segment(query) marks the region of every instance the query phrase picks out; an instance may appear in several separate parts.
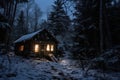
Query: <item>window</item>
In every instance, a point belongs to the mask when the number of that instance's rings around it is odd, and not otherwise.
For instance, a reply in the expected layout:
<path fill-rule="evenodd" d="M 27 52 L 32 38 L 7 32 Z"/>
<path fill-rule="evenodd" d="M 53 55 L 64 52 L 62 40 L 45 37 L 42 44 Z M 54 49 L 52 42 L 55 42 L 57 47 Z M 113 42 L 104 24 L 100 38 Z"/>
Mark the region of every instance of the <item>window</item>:
<path fill-rule="evenodd" d="M 54 45 L 47 44 L 46 50 L 49 51 L 54 51 Z"/>
<path fill-rule="evenodd" d="M 25 50 L 24 49 L 24 45 L 21 45 L 19 49 L 21 51 Z"/>
<path fill-rule="evenodd" d="M 48 43 L 47 46 L 46 50 L 49 51 L 50 51 L 50 45 Z"/>
<path fill-rule="evenodd" d="M 51 45 L 51 51 L 54 51 L 54 45 Z"/>
<path fill-rule="evenodd" d="M 40 47 L 39 44 L 35 44 L 34 50 L 35 52 L 39 52 Z"/>

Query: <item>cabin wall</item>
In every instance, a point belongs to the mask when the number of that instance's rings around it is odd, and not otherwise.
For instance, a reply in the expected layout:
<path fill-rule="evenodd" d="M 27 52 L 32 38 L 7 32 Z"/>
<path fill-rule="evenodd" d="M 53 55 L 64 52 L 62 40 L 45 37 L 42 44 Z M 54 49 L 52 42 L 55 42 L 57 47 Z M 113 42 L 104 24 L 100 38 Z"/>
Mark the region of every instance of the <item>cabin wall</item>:
<path fill-rule="evenodd" d="M 23 44 L 20 43 L 16 43 L 15 46 L 15 53 L 16 55 L 20 55 L 21 51 L 19 51 L 20 44 L 21 45 Z"/>
<path fill-rule="evenodd" d="M 32 50 L 30 48 L 31 44 L 30 46 L 30 41 L 26 41 L 24 42 L 16 43 L 15 46 L 15 54 L 20 55 L 26 56 L 30 54 L 30 50 Z M 20 47 L 23 46 L 24 46 L 23 51 L 20 51 Z"/>
<path fill-rule="evenodd" d="M 39 56 L 43 57 L 44 56 L 48 56 L 50 54 L 56 54 L 57 50 L 57 44 L 58 44 L 56 39 L 52 37 L 54 36 L 50 35 L 50 33 L 48 33 L 48 32 L 44 30 L 45 31 L 43 31 L 40 33 L 39 33 L 29 40 L 14 44 L 17 46 L 15 46 L 16 48 L 16 53 L 25 54 L 29 54 L 31 56 Z M 51 44 L 54 45 L 54 51 L 46 51 L 47 44 Z M 39 44 L 40 50 L 39 52 L 35 52 L 35 44 Z M 20 45 L 24 45 L 25 49 L 24 47 L 24 51 L 19 51 L 19 49 Z"/>
<path fill-rule="evenodd" d="M 40 57 L 44 56 L 48 56 L 50 54 L 56 54 L 57 50 L 57 44 L 53 42 L 45 42 L 41 41 L 37 42 L 39 41 L 32 41 L 34 40 L 31 41 L 23 42 L 15 44 L 15 52 L 17 55 L 28 56 L 28 55 L 31 56 L 40 56 Z M 46 50 L 47 44 L 51 44 L 54 45 L 54 51 L 50 52 L 52 51 L 48 51 Z M 35 44 L 39 44 L 40 47 L 40 51 L 36 53 L 34 49 L 35 49 Z M 25 50 L 21 51 L 19 49 L 21 45 L 24 45 L 24 49 Z"/>
<path fill-rule="evenodd" d="M 32 41 L 31 45 L 31 49 L 32 53 L 38 55 L 42 56 L 46 55 L 47 56 L 49 54 L 54 54 L 55 53 L 57 49 L 57 45 L 53 42 L 40 41 Z M 47 44 L 51 44 L 54 45 L 54 51 L 53 52 L 49 51 L 46 51 Z M 35 44 L 39 44 L 40 51 L 36 53 L 34 49 L 35 45 Z"/>

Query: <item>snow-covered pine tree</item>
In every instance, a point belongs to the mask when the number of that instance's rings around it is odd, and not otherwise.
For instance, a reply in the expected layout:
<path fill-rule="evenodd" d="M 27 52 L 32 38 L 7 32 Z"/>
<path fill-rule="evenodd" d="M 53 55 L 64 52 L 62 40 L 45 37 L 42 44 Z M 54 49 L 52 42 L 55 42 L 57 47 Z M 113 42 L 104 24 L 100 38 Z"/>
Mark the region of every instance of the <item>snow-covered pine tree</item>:
<path fill-rule="evenodd" d="M 25 12 L 21 11 L 19 17 L 18 15 L 17 24 L 15 28 L 15 39 L 16 39 L 22 36 L 23 35 L 27 34 L 28 33 L 28 29 L 26 25 L 25 27 L 25 18 L 24 13 Z"/>
<path fill-rule="evenodd" d="M 27 0 L 0 0 L 0 8 L 3 8 L 4 10 L 3 14 L 4 12 L 3 16 L 4 15 L 5 16 L 9 24 L 13 27 L 13 25 L 16 14 L 17 5 L 21 3 L 25 3 L 29 1 Z"/>
<path fill-rule="evenodd" d="M 75 44 L 74 45 L 73 50 L 75 51 L 73 51 L 75 56 L 78 57 L 78 55 L 83 58 L 87 58 L 89 57 L 91 58 L 95 56 L 99 49 L 99 37 L 98 33 L 100 32 L 98 30 L 99 26 L 98 28 L 99 20 L 99 7 L 98 2 L 95 1 L 97 0 L 90 0 L 92 1 L 86 0 L 88 1 L 82 0 L 77 0 L 73 2 L 75 2 L 75 11 L 74 16 L 75 16 L 74 20 L 75 34 L 76 32 L 74 39 Z"/>
<path fill-rule="evenodd" d="M 101 49 L 100 50 L 101 46 L 103 49 L 102 51 L 108 48 L 110 48 L 111 42 L 111 38 L 110 40 L 111 35 L 110 34 L 110 30 L 107 18 L 108 18 L 108 14 L 107 12 L 108 10 L 106 5 L 111 2 L 110 0 L 106 0 L 102 1 L 102 7 L 100 7 L 100 1 L 102 0 L 97 1 L 99 0 L 76 0 L 75 2 L 74 0 L 76 7 L 75 5 L 75 10 L 76 10 L 74 14 L 76 18 L 74 19 L 75 23 L 75 28 L 76 28 L 75 32 L 79 33 L 76 36 L 76 37 L 80 39 L 79 41 L 78 39 L 79 43 L 81 39 L 82 38 L 77 37 L 78 36 L 82 34 L 86 38 L 85 43 L 87 40 L 87 44 L 84 44 L 84 42 L 84 41 L 79 44 L 83 44 L 85 45 L 84 46 L 89 49 L 87 49 L 88 55 L 90 56 L 89 54 L 92 53 L 91 57 L 94 53 L 100 53 Z M 99 17 L 100 16 L 102 17 Z"/>
<path fill-rule="evenodd" d="M 48 17 L 49 27 L 50 31 L 53 32 L 54 35 L 61 35 L 63 32 L 63 35 L 66 30 L 67 32 L 68 27 L 70 24 L 70 19 L 66 12 L 64 11 L 63 4 L 62 0 L 56 0 L 54 3 L 53 7 L 52 5 L 53 8 L 51 12 Z"/>

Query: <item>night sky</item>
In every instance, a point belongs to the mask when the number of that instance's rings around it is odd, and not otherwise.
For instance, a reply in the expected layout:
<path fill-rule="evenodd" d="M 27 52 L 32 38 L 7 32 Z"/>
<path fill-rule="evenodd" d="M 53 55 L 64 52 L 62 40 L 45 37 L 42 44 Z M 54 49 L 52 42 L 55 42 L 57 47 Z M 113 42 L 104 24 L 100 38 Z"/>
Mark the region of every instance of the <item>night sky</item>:
<path fill-rule="evenodd" d="M 42 18 L 42 19 L 46 19 L 47 17 L 47 12 L 49 12 L 50 11 L 52 7 L 50 6 L 53 4 L 54 0 L 35 0 L 35 2 L 40 6 L 42 13 L 43 11 Z"/>

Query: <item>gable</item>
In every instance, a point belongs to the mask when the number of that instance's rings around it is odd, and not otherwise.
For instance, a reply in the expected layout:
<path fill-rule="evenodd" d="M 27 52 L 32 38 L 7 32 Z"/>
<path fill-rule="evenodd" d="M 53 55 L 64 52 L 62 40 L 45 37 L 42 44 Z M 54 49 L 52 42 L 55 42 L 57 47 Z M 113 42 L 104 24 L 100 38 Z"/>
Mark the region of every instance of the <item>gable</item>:
<path fill-rule="evenodd" d="M 57 43 L 59 42 L 45 29 L 44 30 L 40 30 L 30 34 L 25 35 L 16 40 L 14 43 L 16 43 L 28 40 L 33 39 L 33 40 L 42 41 L 53 41 Z"/>
<path fill-rule="evenodd" d="M 38 34 L 36 36 L 35 35 L 33 39 L 37 40 L 38 41 L 49 41 L 57 43 L 59 42 L 55 39 L 53 35 L 51 35 L 51 33 L 46 30 L 44 30 L 42 31 Z"/>

